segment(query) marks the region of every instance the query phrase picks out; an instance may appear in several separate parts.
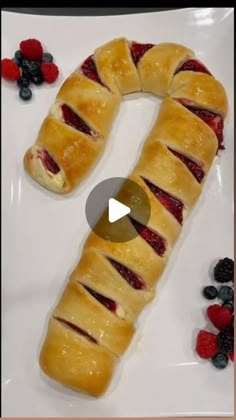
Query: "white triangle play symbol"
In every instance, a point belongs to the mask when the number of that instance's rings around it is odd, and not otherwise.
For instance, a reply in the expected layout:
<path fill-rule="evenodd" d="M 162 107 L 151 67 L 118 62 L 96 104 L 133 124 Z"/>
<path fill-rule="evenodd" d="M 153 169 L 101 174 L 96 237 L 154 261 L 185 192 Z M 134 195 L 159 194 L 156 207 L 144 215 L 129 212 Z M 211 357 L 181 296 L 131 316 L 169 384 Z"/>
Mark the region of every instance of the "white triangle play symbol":
<path fill-rule="evenodd" d="M 109 198 L 108 215 L 108 219 L 110 223 L 112 223 L 120 219 L 125 216 L 131 212 L 131 209 L 127 206 L 118 201 L 118 200 L 111 198 L 110 200 Z"/>

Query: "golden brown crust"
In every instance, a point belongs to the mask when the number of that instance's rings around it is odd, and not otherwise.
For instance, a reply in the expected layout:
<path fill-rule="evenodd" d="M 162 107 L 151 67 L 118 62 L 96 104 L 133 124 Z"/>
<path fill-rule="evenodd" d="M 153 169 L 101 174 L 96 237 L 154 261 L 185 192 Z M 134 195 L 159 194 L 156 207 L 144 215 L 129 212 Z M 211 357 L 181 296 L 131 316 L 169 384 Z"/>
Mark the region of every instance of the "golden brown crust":
<path fill-rule="evenodd" d="M 83 286 L 77 282 L 69 282 L 56 308 L 53 313 L 53 316 L 62 318 L 78 326 L 90 334 L 94 338 L 97 340 L 98 344 L 107 349 L 118 356 L 124 352 L 128 346 L 131 340 L 135 330 L 131 322 L 122 319 L 109 310 L 97 300 L 89 294 Z"/>
<path fill-rule="evenodd" d="M 102 85 L 91 80 L 86 77 L 78 71 L 76 71 L 69 77 L 65 81 L 59 91 L 57 96 L 57 100 L 68 105 L 93 129 L 102 137 L 107 137 L 120 103 L 120 96 L 112 93 Z"/>
<path fill-rule="evenodd" d="M 93 139 L 88 135 L 76 130 L 60 121 L 52 116 L 48 116 L 44 121 L 39 132 L 36 142 L 37 145 L 47 150 L 59 167 L 63 169 L 65 176 L 65 183 L 60 193 L 65 193 L 71 191 L 75 186 L 85 175 L 95 162 L 104 147 L 104 141 L 101 139 Z M 26 154 L 24 161 L 25 167 L 29 174 L 38 181 L 37 177 L 37 173 L 34 172 L 34 159 L 31 159 L 31 154 L 29 150 Z"/>
<path fill-rule="evenodd" d="M 99 249 L 93 248 L 85 248 L 81 257 L 79 264 L 77 264 L 70 277 L 71 281 L 78 281 L 107 297 L 113 300 L 121 306 L 125 313 L 125 318 L 134 321 L 144 307 L 146 305 L 154 298 L 154 290 L 150 287 L 144 291 L 133 289 L 120 275 L 104 257 L 100 254 Z"/>
<path fill-rule="evenodd" d="M 138 64 L 138 71 L 140 78 L 143 92 L 150 92 L 162 96 L 166 96 L 173 77 L 174 73 L 181 62 L 185 61 L 186 59 L 194 57 L 193 51 L 181 45 L 173 43 L 163 43 L 155 46 L 148 50 L 140 60 Z"/>
<path fill-rule="evenodd" d="M 46 337 L 40 355 L 40 366 L 46 375 L 53 378 L 62 384 L 76 390 L 80 390 L 93 396 L 97 397 L 103 394 L 109 385 L 117 359 L 113 353 L 102 347 L 89 341 L 85 338 L 71 330 L 55 319 L 51 319 L 49 322 Z"/>
<path fill-rule="evenodd" d="M 108 388 L 117 359 L 128 347 L 135 330 L 134 323 L 141 311 L 154 298 L 154 288 L 167 264 L 170 253 L 182 229 L 181 224 L 148 187 L 145 179 L 184 204 L 184 216 L 193 208 L 201 192 L 202 187 L 185 163 L 170 150 L 181 153 L 201 166 L 206 174 L 211 167 L 218 145 L 216 136 L 206 123 L 172 98 L 166 98 L 163 102 L 155 123 L 145 143 L 138 162 L 128 178 L 138 184 L 146 193 L 150 202 L 151 212 L 147 227 L 163 238 L 166 245 L 165 253 L 160 257 L 150 244 L 139 235 L 135 237 L 135 227 L 128 216 L 119 221 L 119 238 L 129 233 L 134 239 L 124 242 L 111 242 L 111 237 L 117 235 L 117 225 L 108 222 L 107 210 L 97 223 L 95 233 L 91 232 L 85 243 L 80 260 L 72 272 L 67 285 L 51 317 L 40 357 L 40 365 L 47 375 L 65 385 L 98 397 Z M 58 103 L 65 102 L 86 121 L 100 135 L 96 139 L 79 132 L 59 121 L 54 109 L 44 122 L 36 142 L 37 147 L 41 147 L 48 151 L 60 167 L 60 173 L 57 179 L 57 190 L 63 177 L 65 184 L 60 192 L 70 191 L 87 172 L 103 148 L 107 134 L 122 94 L 142 89 L 156 94 L 174 97 L 187 100 L 189 104 L 209 109 L 224 116 L 227 110 L 227 100 L 223 87 L 212 76 L 183 70 L 174 76 L 176 70 L 187 58 L 195 56 L 191 50 L 176 44 L 160 44 L 150 49 L 139 61 L 138 72 L 131 58 L 128 41 L 121 37 L 97 49 L 94 55 L 99 77 L 111 91 L 81 75 L 79 69 L 64 83 L 57 97 Z M 124 182 L 116 198 L 132 208 L 132 218 L 143 224 L 145 204 L 142 200 L 139 210 L 134 204 L 135 191 Z M 142 281 L 143 288 L 137 290 L 114 266 L 114 261 Z M 114 301 L 116 308 L 113 312 L 94 296 L 86 287 L 103 296 Z M 35 177 L 35 160 L 33 165 L 31 157 L 32 151 L 27 151 L 25 159 L 25 168 Z M 103 115 L 102 121 L 98 115 Z"/>
<path fill-rule="evenodd" d="M 103 82 L 114 92 L 120 92 L 121 94 L 125 94 L 140 91 L 141 89 L 140 81 L 138 75 L 137 70 L 133 62 L 129 48 L 129 42 L 124 38 L 117 38 L 96 49 L 95 52 L 95 60 L 98 72 Z"/>
<path fill-rule="evenodd" d="M 194 105 L 200 108 L 206 109 L 212 111 L 225 117 L 227 112 L 227 98 L 225 90 L 221 83 L 213 77 L 208 74 L 190 71 L 182 71 L 174 76 L 168 92 L 170 97 L 184 99 L 190 101 Z"/>
<path fill-rule="evenodd" d="M 213 131 L 197 116 L 175 100 L 170 98 L 165 98 L 162 103 L 155 123 L 148 137 L 148 141 L 159 141 L 176 151 L 181 153 L 192 159 L 203 166 L 205 173 L 209 170 L 216 153 L 218 146 L 218 141 Z"/>

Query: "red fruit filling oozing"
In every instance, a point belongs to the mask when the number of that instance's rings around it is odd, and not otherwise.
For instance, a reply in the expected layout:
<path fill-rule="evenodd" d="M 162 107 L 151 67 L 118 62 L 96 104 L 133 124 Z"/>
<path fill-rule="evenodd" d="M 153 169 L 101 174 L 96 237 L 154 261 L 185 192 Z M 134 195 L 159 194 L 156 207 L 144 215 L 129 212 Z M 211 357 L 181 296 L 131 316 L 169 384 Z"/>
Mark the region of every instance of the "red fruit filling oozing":
<path fill-rule="evenodd" d="M 116 312 L 117 306 L 116 302 L 111 299 L 106 297 L 95 291 L 87 286 L 83 285 L 86 290 L 97 300 L 108 309 L 113 312 Z"/>
<path fill-rule="evenodd" d="M 77 333 L 83 336 L 93 343 L 97 343 L 97 340 L 88 333 L 76 325 L 72 323 L 69 321 L 62 319 L 64 318 L 59 317 L 55 317 L 53 318 L 60 322 L 67 327 L 71 329 Z"/>
<path fill-rule="evenodd" d="M 185 62 L 176 70 L 175 74 L 179 73 L 181 71 L 191 71 L 205 73 L 211 75 L 211 74 L 207 68 L 199 61 L 194 59 L 190 59 Z"/>
<path fill-rule="evenodd" d="M 84 120 L 77 115 L 70 107 L 65 104 L 64 103 L 61 107 L 63 118 L 64 122 L 70 126 L 84 133 L 95 137 L 95 134 L 91 128 L 86 124 Z"/>
<path fill-rule="evenodd" d="M 139 276 L 123 265 L 116 261 L 110 258 L 108 258 L 108 259 L 112 265 L 119 273 L 128 283 L 129 285 L 135 289 L 140 290 L 142 290 L 146 288 L 146 287 L 143 280 Z"/>
<path fill-rule="evenodd" d="M 182 154 L 170 148 L 168 148 L 171 152 L 183 162 L 199 183 L 201 183 L 204 177 L 204 172 L 201 167 L 200 165 L 193 161 L 189 158 Z"/>
<path fill-rule="evenodd" d="M 154 250 L 159 256 L 163 256 L 166 250 L 166 246 L 165 241 L 162 237 L 148 228 L 144 226 L 135 220 L 131 218 L 130 219 L 130 220 L 136 230 L 139 234 Z"/>
<path fill-rule="evenodd" d="M 150 190 L 161 203 L 176 219 L 181 225 L 183 221 L 183 214 L 184 204 L 179 200 L 150 182 L 150 181 L 144 179 L 144 181 Z"/>
<path fill-rule="evenodd" d="M 218 140 L 219 146 L 218 144 L 218 149 L 222 150 L 226 148 L 225 147 L 223 143 L 224 141 L 223 135 L 224 123 L 223 118 L 219 115 L 211 111 L 206 110 L 202 109 L 189 105 L 189 101 L 184 99 L 178 99 L 178 102 L 185 106 L 188 110 L 192 112 L 200 118 L 212 129 L 216 136 Z"/>
<path fill-rule="evenodd" d="M 150 49 L 156 45 L 152 44 L 141 44 L 134 42 L 132 42 L 130 49 L 133 61 L 136 66 L 138 62 L 143 55 Z"/>
<path fill-rule="evenodd" d="M 94 61 L 94 56 L 92 55 L 85 60 L 81 66 L 81 70 L 83 74 L 94 81 L 98 83 L 103 84 L 101 81 L 97 71 L 96 65 Z"/>
<path fill-rule="evenodd" d="M 38 158 L 40 158 L 43 164 L 48 171 L 54 174 L 57 174 L 60 170 L 60 169 L 56 163 L 46 150 L 42 150 L 38 151 Z"/>

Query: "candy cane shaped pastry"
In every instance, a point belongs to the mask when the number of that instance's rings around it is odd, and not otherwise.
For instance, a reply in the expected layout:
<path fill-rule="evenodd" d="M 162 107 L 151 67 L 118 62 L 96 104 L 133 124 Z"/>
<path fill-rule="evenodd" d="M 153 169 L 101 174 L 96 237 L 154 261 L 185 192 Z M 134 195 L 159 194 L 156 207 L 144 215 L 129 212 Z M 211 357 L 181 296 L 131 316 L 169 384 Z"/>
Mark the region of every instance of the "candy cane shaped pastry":
<path fill-rule="evenodd" d="M 49 377 L 67 386 L 94 396 L 101 396 L 108 387 L 118 360 L 128 347 L 135 332 L 135 322 L 142 310 L 154 297 L 156 284 L 167 264 L 169 257 L 189 213 L 199 198 L 206 178 L 219 148 L 223 148 L 223 124 L 227 111 L 227 98 L 223 87 L 195 57 L 192 51 L 180 45 L 167 43 L 158 45 L 129 43 L 124 39 L 117 39 L 99 48 L 63 85 L 51 112 L 44 122 L 35 146 L 26 154 L 25 163 L 31 174 L 46 187 L 58 192 L 68 192 L 78 183 L 102 149 L 122 94 L 140 90 L 164 96 L 156 121 L 145 142 L 138 162 L 128 178 L 140 186 L 146 193 L 150 202 L 151 212 L 147 226 L 143 224 L 142 215 L 135 211 L 121 219 L 120 233 L 137 232 L 135 240 L 113 243 L 102 238 L 111 237 L 114 224 L 106 223 L 104 215 L 98 222 L 101 237 L 91 231 L 85 243 L 80 260 L 70 276 L 68 283 L 50 318 L 40 356 L 40 366 Z M 130 206 L 134 193 L 125 181 L 116 198 Z M 44 152 L 54 160 L 59 172 L 54 175 L 44 160 Z M 55 180 L 59 173 L 61 182 Z M 77 128 L 75 121 L 79 121 Z"/>

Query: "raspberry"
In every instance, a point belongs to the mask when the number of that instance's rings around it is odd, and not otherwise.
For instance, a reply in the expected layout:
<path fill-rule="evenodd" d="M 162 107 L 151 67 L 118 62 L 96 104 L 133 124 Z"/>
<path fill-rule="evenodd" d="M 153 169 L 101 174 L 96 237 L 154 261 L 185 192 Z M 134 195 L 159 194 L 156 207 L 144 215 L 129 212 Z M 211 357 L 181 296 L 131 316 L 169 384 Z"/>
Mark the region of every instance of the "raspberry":
<path fill-rule="evenodd" d="M 42 73 L 46 82 L 51 84 L 52 83 L 56 80 L 59 74 L 59 70 L 57 66 L 53 63 L 42 63 L 40 67 Z"/>
<path fill-rule="evenodd" d="M 217 304 L 216 304 L 209 306 L 207 309 L 207 315 L 209 319 L 216 328 L 220 330 L 230 326 L 232 322 L 233 317 L 231 312 L 229 308 L 221 306 Z"/>
<path fill-rule="evenodd" d="M 41 60 L 43 55 L 43 49 L 41 44 L 40 41 L 39 41 L 35 39 L 29 39 L 22 41 L 20 44 L 20 49 L 24 58 L 26 58 L 30 60 Z"/>
<path fill-rule="evenodd" d="M 234 362 L 234 351 L 231 351 L 229 354 L 229 356 L 230 360 Z"/>
<path fill-rule="evenodd" d="M 198 332 L 196 347 L 196 351 L 199 356 L 204 359 L 209 359 L 213 357 L 217 354 L 218 350 L 217 343 L 217 336 L 214 334 L 207 331 L 202 330 Z"/>
<path fill-rule="evenodd" d="M 10 59 L 6 58 L 2 60 L 1 61 L 1 67 L 2 77 L 8 80 L 15 81 L 20 79 L 20 71 L 18 67 L 14 61 Z"/>

